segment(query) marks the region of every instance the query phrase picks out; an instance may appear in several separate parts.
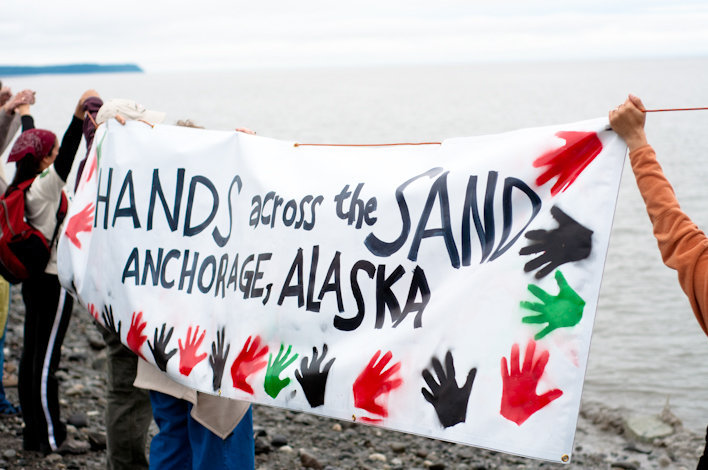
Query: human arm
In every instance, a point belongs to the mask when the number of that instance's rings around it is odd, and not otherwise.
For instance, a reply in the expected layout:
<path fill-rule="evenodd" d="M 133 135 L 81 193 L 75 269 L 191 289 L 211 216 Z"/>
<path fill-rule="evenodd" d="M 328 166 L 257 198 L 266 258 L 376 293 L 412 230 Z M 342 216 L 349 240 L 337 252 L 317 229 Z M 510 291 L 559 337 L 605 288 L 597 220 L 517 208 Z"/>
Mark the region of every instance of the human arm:
<path fill-rule="evenodd" d="M 84 113 L 83 106 L 85 101 L 90 97 L 99 95 L 93 90 L 87 90 L 81 97 L 78 102 L 74 111 L 71 122 L 62 139 L 58 154 L 54 164 L 55 169 L 62 180 L 66 181 L 72 166 L 74 158 L 80 144 L 83 130 L 83 123 Z"/>
<path fill-rule="evenodd" d="M 630 160 L 640 192 L 644 200 L 663 261 L 669 267 L 677 271 L 680 285 L 687 296 L 698 322 L 705 333 L 708 334 L 708 238 L 681 209 L 671 185 L 664 174 L 653 149 L 648 143 L 644 131 L 644 108 L 639 99 L 630 95 L 629 99 L 617 109 L 610 112 L 610 125 L 627 142 Z"/>

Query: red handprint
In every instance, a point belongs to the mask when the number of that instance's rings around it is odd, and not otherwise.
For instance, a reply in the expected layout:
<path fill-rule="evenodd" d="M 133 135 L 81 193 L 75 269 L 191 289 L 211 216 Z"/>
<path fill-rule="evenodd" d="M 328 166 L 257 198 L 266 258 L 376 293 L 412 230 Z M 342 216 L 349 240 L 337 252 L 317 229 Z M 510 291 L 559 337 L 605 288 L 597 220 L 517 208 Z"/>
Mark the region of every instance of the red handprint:
<path fill-rule="evenodd" d="M 65 233 L 69 239 L 77 248 L 81 249 L 81 243 L 78 238 L 77 235 L 82 232 L 90 232 L 92 228 L 94 204 L 90 202 L 86 207 L 68 220 Z"/>
<path fill-rule="evenodd" d="M 178 341 L 180 356 L 180 364 L 179 369 L 181 374 L 188 376 L 191 372 L 194 366 L 206 358 L 207 353 L 205 352 L 197 356 L 197 351 L 205 336 L 206 330 L 203 330 L 201 335 L 198 340 L 197 337 L 199 330 L 199 326 L 195 328 L 194 336 L 190 339 L 192 330 L 190 325 L 185 340 L 185 345 L 183 346 L 181 338 Z"/>
<path fill-rule="evenodd" d="M 96 308 L 95 305 L 90 303 L 87 307 L 89 312 L 95 320 L 99 321 L 99 312 Z"/>
<path fill-rule="evenodd" d="M 520 426 L 533 414 L 563 394 L 562 390 L 554 389 L 549 391 L 540 396 L 536 395 L 536 388 L 549 359 L 549 352 L 544 350 L 534 362 L 536 343 L 533 339 L 528 342 L 524 359 L 523 367 L 519 369 L 520 361 L 519 346 L 515 343 L 512 347 L 510 358 L 510 369 L 508 369 L 506 357 L 502 357 L 501 366 L 503 385 L 503 390 L 500 414 Z"/>
<path fill-rule="evenodd" d="M 536 180 L 536 185 L 541 186 L 556 176 L 558 177 L 550 192 L 554 197 L 558 192 L 565 191 L 602 150 L 602 144 L 595 132 L 584 132 L 562 131 L 555 135 L 565 140 L 565 145 L 542 155 L 532 163 L 535 168 L 550 166 Z"/>
<path fill-rule="evenodd" d="M 90 162 L 89 172 L 88 170 L 87 174 L 87 178 L 83 181 L 87 182 L 91 179 L 97 168 L 97 163 L 98 157 L 96 154 L 96 157 L 92 158 Z"/>
<path fill-rule="evenodd" d="M 140 350 L 147 338 L 147 336 L 142 334 L 142 332 L 146 326 L 146 322 L 142 322 L 142 312 L 137 313 L 133 312 L 130 329 L 127 335 L 126 340 L 128 347 L 142 358 L 145 359 Z"/>
<path fill-rule="evenodd" d="M 249 336 L 241 351 L 231 367 L 231 374 L 234 387 L 254 395 L 254 389 L 245 381 L 249 376 L 266 366 L 267 362 L 264 357 L 268 352 L 268 347 L 266 344 L 259 350 L 261 342 L 260 336 L 256 336 L 251 344 L 251 336 Z"/>
<path fill-rule="evenodd" d="M 379 350 L 374 355 L 366 367 L 359 375 L 353 385 L 354 402 L 355 406 L 380 416 L 384 417 L 388 417 L 388 411 L 385 405 L 377 403 L 376 399 L 380 396 L 388 393 L 402 384 L 404 380 L 391 377 L 401 369 L 401 362 L 396 363 L 384 372 L 383 370 L 392 358 L 392 354 L 390 351 L 385 354 L 377 364 L 381 351 Z"/>

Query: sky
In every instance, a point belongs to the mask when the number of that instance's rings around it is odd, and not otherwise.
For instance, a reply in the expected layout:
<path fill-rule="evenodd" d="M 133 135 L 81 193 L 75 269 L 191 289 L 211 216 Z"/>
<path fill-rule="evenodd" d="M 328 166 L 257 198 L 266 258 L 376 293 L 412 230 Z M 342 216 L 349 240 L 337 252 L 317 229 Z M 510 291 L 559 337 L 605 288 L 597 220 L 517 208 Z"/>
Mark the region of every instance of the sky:
<path fill-rule="evenodd" d="M 110 2 L 37 0 L 4 3 L 0 24 L 0 39 L 5 46 L 0 54 L 0 65 L 41 65 L 71 63 L 136 63 L 148 71 L 213 70 L 270 67 L 328 66 L 357 66 L 391 64 L 446 64 L 530 60 L 570 60 L 708 56 L 708 2 L 704 0 L 593 0 L 356 0 L 265 0 L 248 2 L 219 0 L 173 1 L 125 0 Z"/>

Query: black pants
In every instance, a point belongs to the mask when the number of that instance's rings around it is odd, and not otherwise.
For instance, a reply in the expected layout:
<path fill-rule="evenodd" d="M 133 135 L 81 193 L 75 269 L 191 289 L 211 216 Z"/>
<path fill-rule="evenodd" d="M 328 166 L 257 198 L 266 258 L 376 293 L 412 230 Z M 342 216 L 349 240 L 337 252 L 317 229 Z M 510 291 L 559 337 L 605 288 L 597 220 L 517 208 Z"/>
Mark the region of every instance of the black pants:
<path fill-rule="evenodd" d="M 23 431 L 23 445 L 25 450 L 36 450 L 46 452 L 56 450 L 66 438 L 66 426 L 61 422 L 58 393 L 58 384 L 55 374 L 58 367 L 62 345 L 70 319 L 74 299 L 59 285 L 58 276 L 44 273 L 24 281 L 22 285 L 22 293 L 26 311 L 25 316 L 23 349 L 19 367 L 18 388 L 21 408 L 25 427 Z"/>

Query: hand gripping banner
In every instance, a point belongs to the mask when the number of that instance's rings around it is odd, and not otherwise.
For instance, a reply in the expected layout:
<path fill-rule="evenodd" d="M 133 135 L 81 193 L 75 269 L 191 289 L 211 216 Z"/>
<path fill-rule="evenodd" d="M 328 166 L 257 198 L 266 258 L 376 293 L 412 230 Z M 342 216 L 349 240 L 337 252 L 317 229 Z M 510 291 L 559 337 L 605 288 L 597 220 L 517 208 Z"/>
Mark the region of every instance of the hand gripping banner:
<path fill-rule="evenodd" d="M 99 128 L 59 243 L 60 280 L 106 328 L 116 331 L 127 346 L 180 383 L 198 391 L 337 418 L 551 461 L 568 462 L 571 454 L 598 297 L 626 145 L 607 126 L 606 118 L 488 136 L 450 139 L 436 145 L 369 147 L 305 146 L 246 134 L 129 122 L 123 126 L 113 120 Z"/>

